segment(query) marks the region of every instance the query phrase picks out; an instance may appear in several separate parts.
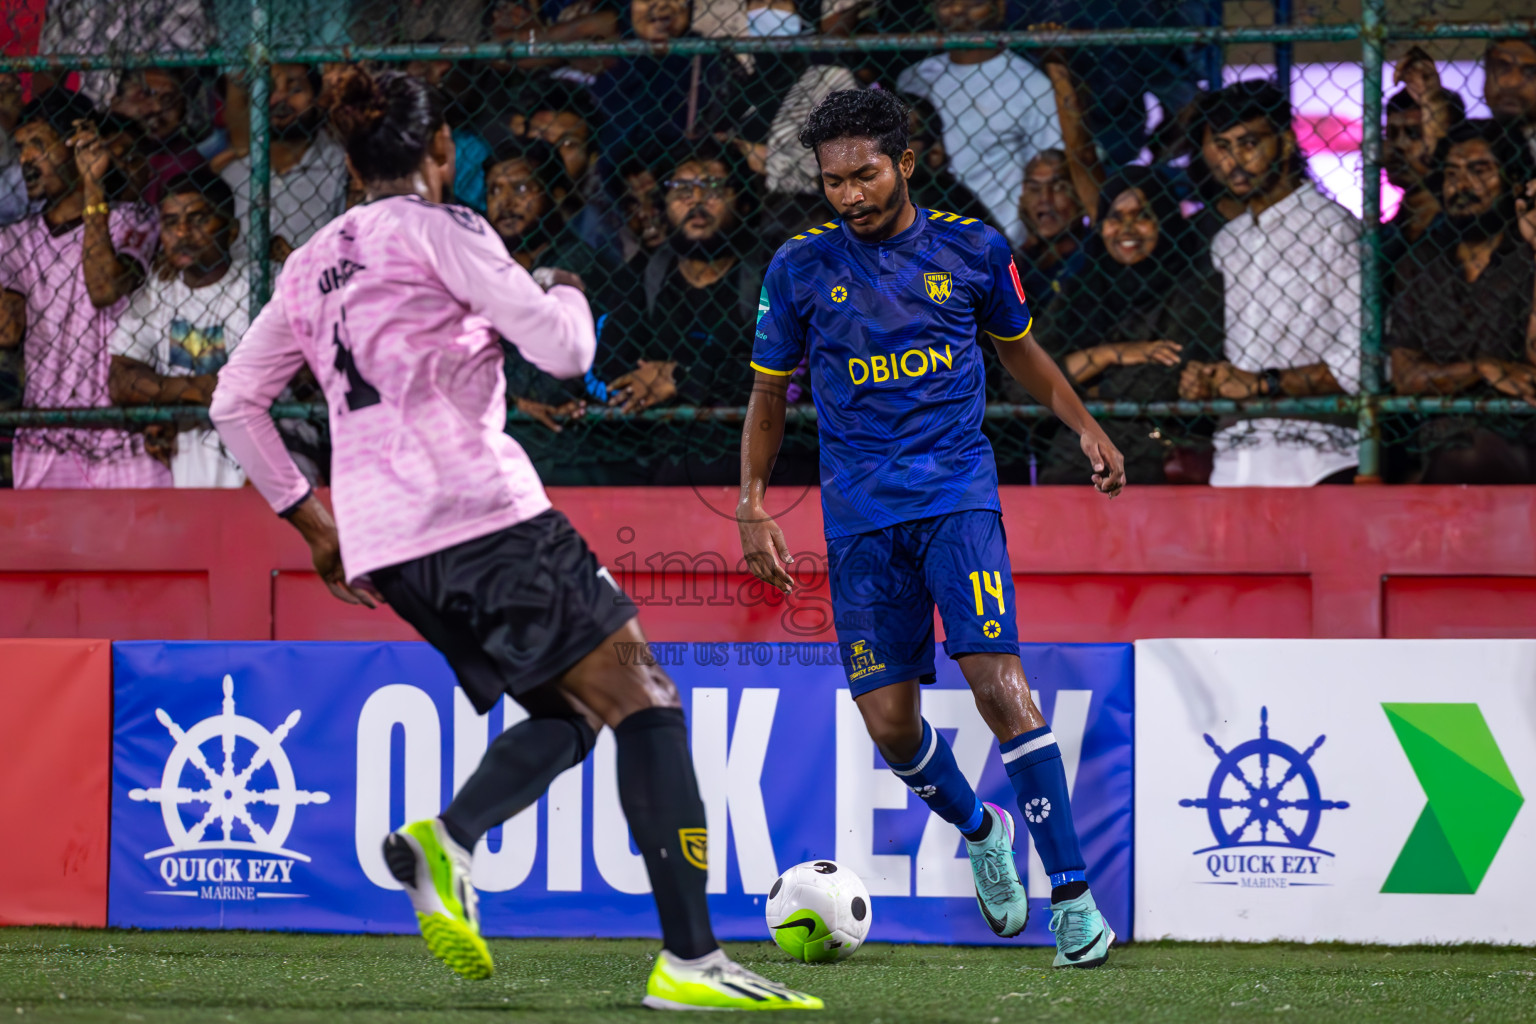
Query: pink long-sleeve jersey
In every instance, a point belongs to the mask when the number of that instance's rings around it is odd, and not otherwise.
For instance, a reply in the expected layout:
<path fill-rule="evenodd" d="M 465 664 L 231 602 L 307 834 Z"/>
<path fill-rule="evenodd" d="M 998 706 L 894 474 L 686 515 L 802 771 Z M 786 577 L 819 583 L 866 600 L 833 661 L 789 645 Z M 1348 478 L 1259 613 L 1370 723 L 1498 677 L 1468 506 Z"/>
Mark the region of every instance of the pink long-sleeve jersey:
<path fill-rule="evenodd" d="M 557 377 L 577 377 L 590 367 L 595 349 L 594 323 L 581 291 L 560 285 L 546 292 L 513 260 L 484 218 L 466 208 L 432 204 L 414 196 L 396 196 L 359 206 L 333 221 L 289 257 L 271 298 L 222 370 L 210 412 L 225 444 L 275 511 L 290 509 L 307 495 L 308 484 L 289 456 L 267 410 L 300 365 L 307 363 L 325 391 L 332 437 L 332 496 L 346 574 L 351 579 L 523 522 L 551 506 L 526 452 L 505 431 L 505 377 L 497 333 L 514 344 L 531 363 Z"/>

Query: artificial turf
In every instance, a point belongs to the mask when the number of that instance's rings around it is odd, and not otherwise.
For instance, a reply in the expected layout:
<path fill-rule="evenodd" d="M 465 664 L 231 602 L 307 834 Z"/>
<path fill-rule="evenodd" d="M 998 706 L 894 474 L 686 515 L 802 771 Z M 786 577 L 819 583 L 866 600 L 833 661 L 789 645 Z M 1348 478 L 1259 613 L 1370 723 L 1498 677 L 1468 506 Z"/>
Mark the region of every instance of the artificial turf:
<path fill-rule="evenodd" d="M 891 1024 L 1177 1021 L 1397 1022 L 1536 1022 L 1536 949 L 1504 947 L 1389 948 L 1336 946 L 1140 943 L 1117 949 L 1108 966 L 1092 971 L 1052 971 L 1049 949 L 868 945 L 845 963 L 814 967 L 791 963 L 770 943 L 732 943 L 728 952 L 755 971 L 823 996 L 829 1009 L 814 1019 Z M 506 1018 L 554 1023 L 659 1019 L 638 1005 L 656 944 L 640 940 L 493 940 L 497 971 L 489 981 L 463 982 L 429 957 L 415 937 L 216 932 L 143 932 L 0 928 L 0 1020 L 192 1022 L 464 1022 Z"/>

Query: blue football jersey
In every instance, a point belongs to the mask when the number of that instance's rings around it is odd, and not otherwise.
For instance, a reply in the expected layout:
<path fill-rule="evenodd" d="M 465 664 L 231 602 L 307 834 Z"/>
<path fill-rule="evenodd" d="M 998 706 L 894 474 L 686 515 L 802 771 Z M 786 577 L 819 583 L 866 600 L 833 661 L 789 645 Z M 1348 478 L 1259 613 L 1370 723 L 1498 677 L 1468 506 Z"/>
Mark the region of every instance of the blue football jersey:
<path fill-rule="evenodd" d="M 919 208 L 914 226 L 882 242 L 863 242 L 837 221 L 796 236 L 778 250 L 767 271 L 759 305 L 752 366 L 765 373 L 790 374 L 806 358 L 818 414 L 825 532 L 829 538 L 865 533 L 898 523 L 966 509 L 999 509 L 995 461 L 982 427 L 985 402 L 985 367 L 977 330 L 984 330 L 1003 344 L 1024 338 L 1032 321 L 1007 241 L 979 220 Z"/>

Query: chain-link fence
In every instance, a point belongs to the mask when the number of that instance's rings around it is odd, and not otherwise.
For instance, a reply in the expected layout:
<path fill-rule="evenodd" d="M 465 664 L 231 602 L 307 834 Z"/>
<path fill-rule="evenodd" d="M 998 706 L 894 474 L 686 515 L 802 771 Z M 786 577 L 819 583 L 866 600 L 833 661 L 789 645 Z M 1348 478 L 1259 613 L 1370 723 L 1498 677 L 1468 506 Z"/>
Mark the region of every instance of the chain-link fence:
<path fill-rule="evenodd" d="M 1009 239 L 1034 318 L 1034 332 L 1125 451 L 1133 483 L 1302 484 L 1367 477 L 1430 482 L 1536 482 L 1536 60 L 1536 24 L 1523 0 L 1338 0 L 1296 8 L 1290 0 L 935 0 L 124 0 L 17 0 L 0 20 L 0 236 L 0 430 L 12 443 L 15 486 L 231 486 L 243 478 L 205 424 L 209 393 L 288 252 L 364 196 L 326 127 L 327 80 L 342 61 L 404 67 L 442 90 L 456 146 L 455 200 L 483 213 L 521 264 L 579 272 L 599 321 L 599 356 L 584 381 L 553 381 L 507 348 L 509 427 L 552 483 L 734 483 L 761 275 L 784 240 L 834 228 L 814 155 L 797 141 L 806 114 L 833 90 L 884 88 L 906 100 L 916 168 L 907 186 L 923 217 L 990 224 Z M 1004 482 L 1081 483 L 1087 476 L 1075 441 L 988 354 L 988 431 Z M 289 446 L 318 483 L 329 467 L 324 407 L 306 371 L 274 410 Z M 776 480 L 815 482 L 815 382 L 803 366 L 791 381 L 791 424 Z"/>

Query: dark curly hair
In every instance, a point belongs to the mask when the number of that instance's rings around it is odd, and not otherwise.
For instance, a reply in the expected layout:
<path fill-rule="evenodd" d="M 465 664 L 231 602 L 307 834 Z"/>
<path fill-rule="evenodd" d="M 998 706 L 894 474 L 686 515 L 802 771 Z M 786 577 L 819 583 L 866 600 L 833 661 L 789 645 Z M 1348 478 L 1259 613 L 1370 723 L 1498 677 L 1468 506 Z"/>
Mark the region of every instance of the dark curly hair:
<path fill-rule="evenodd" d="M 896 162 L 909 147 L 909 113 L 907 105 L 894 93 L 882 90 L 843 90 L 830 93 L 808 115 L 799 135 L 801 146 L 819 152 L 820 144 L 844 138 L 869 138 L 875 140 L 880 151 Z"/>
<path fill-rule="evenodd" d="M 372 74 L 354 65 L 343 70 L 325 97 L 330 123 L 364 182 L 392 180 L 408 176 L 419 167 L 438 131 L 445 125 L 445 102 L 439 91 L 405 72 L 392 70 Z"/>

